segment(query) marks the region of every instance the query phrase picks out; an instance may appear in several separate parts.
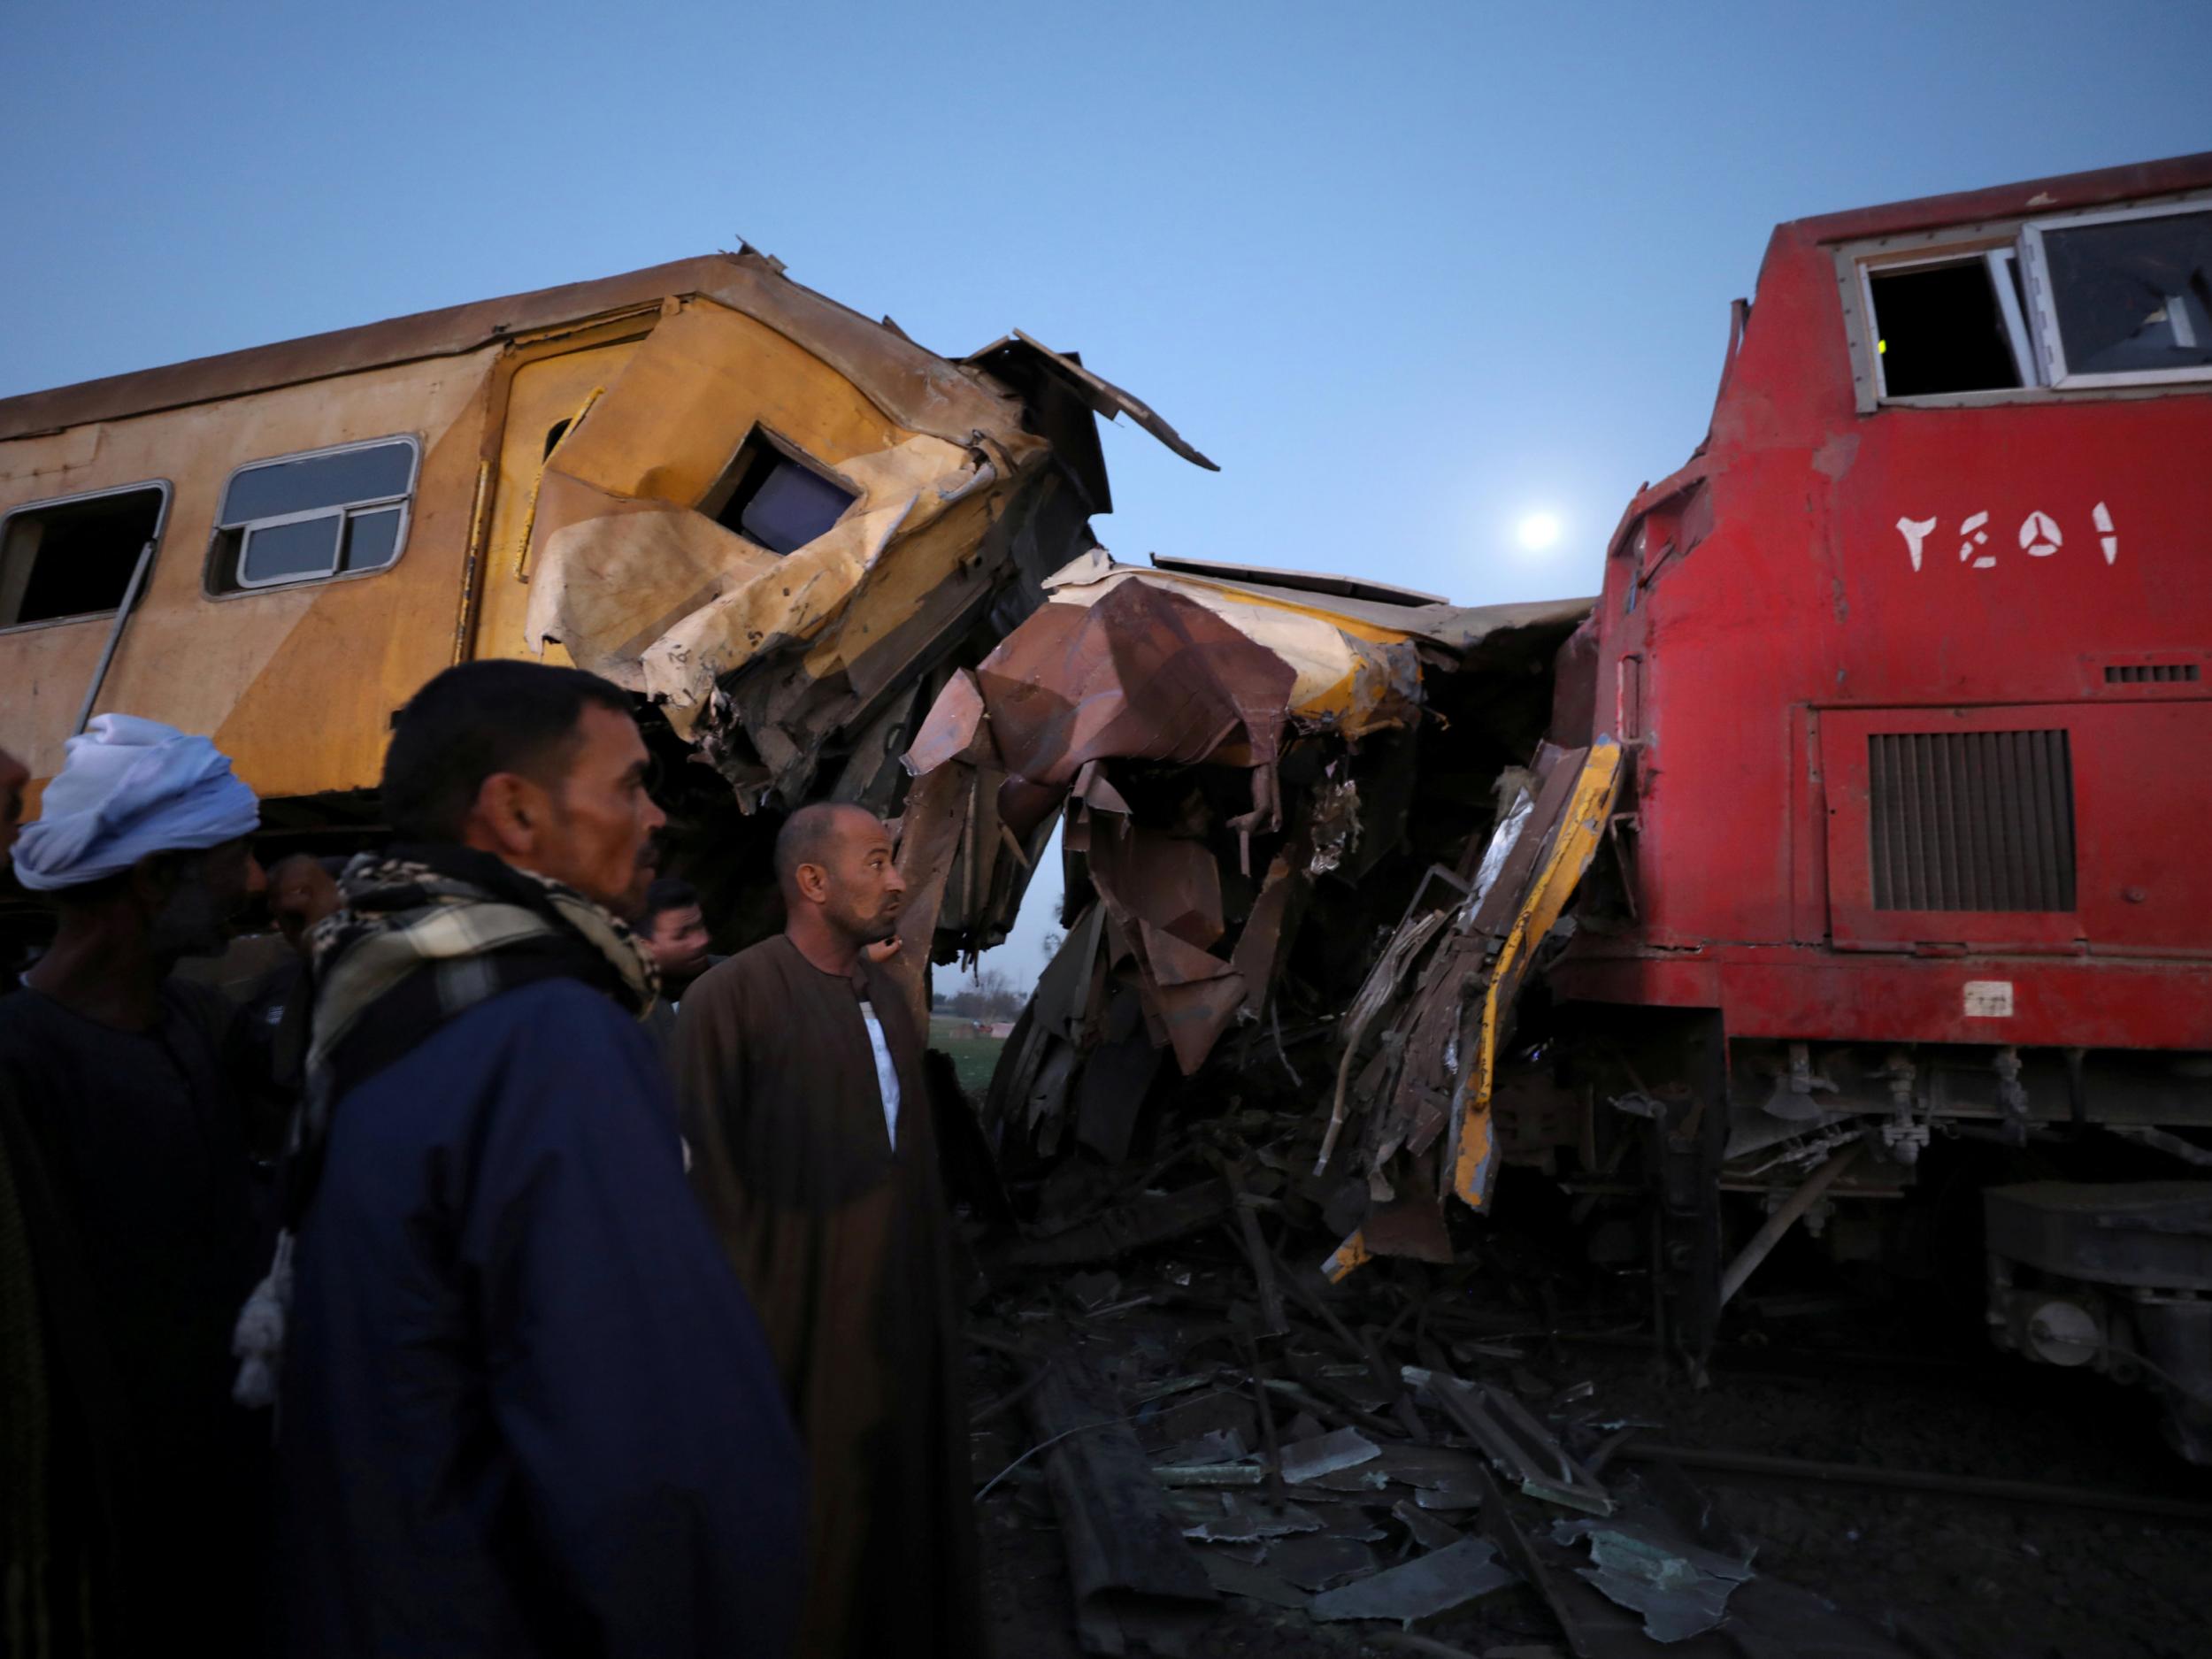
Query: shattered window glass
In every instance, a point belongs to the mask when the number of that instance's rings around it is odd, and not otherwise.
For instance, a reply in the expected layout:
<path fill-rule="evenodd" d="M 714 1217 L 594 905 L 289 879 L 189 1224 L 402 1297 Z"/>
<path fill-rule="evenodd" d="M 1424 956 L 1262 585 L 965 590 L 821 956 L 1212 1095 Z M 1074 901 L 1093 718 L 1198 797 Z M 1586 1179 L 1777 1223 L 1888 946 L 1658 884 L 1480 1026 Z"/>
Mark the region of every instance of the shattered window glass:
<path fill-rule="evenodd" d="M 2055 316 L 2065 376 L 2212 371 L 2212 211 L 2150 215 L 2109 222 L 2041 227 L 2039 231 L 2051 305 Z"/>
<path fill-rule="evenodd" d="M 1999 285 L 2012 283 L 2012 259 L 1993 260 L 1977 255 L 1962 260 L 1868 273 L 1885 395 L 1898 397 L 2016 388 L 2026 382 L 2004 300 L 2013 298 L 2010 317 L 2018 317 L 2016 289 L 2008 296 Z"/>
<path fill-rule="evenodd" d="M 411 439 L 396 439 L 248 465 L 234 474 L 225 490 L 209 575 L 210 591 L 220 592 L 382 568 L 396 560 L 404 535 L 407 502 L 415 482 L 417 448 Z"/>
<path fill-rule="evenodd" d="M 106 492 L 96 495 L 27 507 L 9 515 L 0 528 L 0 627 L 111 612 L 120 606 L 145 546 L 157 537 L 167 499 L 166 488 L 157 484 Z"/>

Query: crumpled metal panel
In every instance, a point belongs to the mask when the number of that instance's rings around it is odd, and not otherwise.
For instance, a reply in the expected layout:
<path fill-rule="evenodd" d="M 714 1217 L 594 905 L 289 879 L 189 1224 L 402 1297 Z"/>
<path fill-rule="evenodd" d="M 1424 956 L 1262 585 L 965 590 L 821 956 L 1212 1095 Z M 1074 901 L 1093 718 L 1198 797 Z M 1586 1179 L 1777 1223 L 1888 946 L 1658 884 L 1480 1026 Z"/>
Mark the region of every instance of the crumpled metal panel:
<path fill-rule="evenodd" d="M 979 664 L 975 678 L 987 709 L 998 760 L 1010 776 L 1056 789 L 1071 785 L 1086 763 L 1111 757 L 1196 764 L 1212 759 L 1233 742 L 1256 768 L 1272 763 L 1285 726 L 1294 673 L 1281 657 L 1179 594 L 1139 582 L 1118 588 L 1091 606 L 1048 603 Z M 927 741 L 934 714 L 917 743 Z"/>
<path fill-rule="evenodd" d="M 1032 429 L 1022 397 L 983 370 L 939 360 L 899 334 L 787 283 L 772 263 L 754 257 L 715 270 L 713 288 L 673 304 L 558 440 L 536 482 L 515 569 L 532 586 L 524 631 L 531 649 L 558 643 L 577 661 L 656 701 L 672 726 L 732 783 L 748 811 L 774 795 L 793 806 L 818 793 L 814 772 L 826 749 L 848 742 L 968 641 L 1010 628 L 1043 600 L 1042 578 L 1091 542 L 1081 484 L 1095 457 L 1057 457 L 1053 441 Z M 803 456 L 855 497 L 829 529 L 780 557 L 707 517 L 744 445 L 772 442 Z M 1098 381 L 1073 413 L 1112 403 L 1205 464 L 1144 405 Z M 887 805 L 895 771 L 880 753 L 868 780 L 841 779 L 839 795 Z M 1071 445 L 1086 435 L 1061 424 Z"/>
<path fill-rule="evenodd" d="M 1224 584 L 1178 573 L 1118 565 L 1096 550 L 1055 574 L 1047 584 L 1054 603 L 1076 607 L 1096 606 L 1131 588 L 1174 596 L 1206 611 L 1290 667 L 1293 675 L 1286 707 L 1302 722 L 1353 736 L 1408 724 L 1419 705 L 1421 669 L 1417 649 L 1409 635 L 1333 613 L 1336 600 L 1301 594 L 1294 603 L 1240 595 Z"/>
<path fill-rule="evenodd" d="M 1315 884 L 1369 867 L 1363 835 L 1404 836 L 1389 782 L 1408 755 L 1356 740 L 1421 723 L 1425 672 L 1463 666 L 1432 639 L 1379 625 L 1375 617 L 1402 610 L 1432 626 L 1448 611 L 1491 671 L 1522 684 L 1587 608 L 1580 602 L 1469 612 L 1369 583 L 1284 574 L 1263 585 L 1178 560 L 1174 570 L 1123 566 L 1094 550 L 1051 576 L 1046 603 L 972 672 L 955 674 L 918 729 L 905 764 L 923 778 L 1000 779 L 996 805 L 1010 833 L 1040 833 L 1056 810 L 1064 812 L 1064 848 L 1095 894 L 995 1081 L 989 1113 L 1002 1136 L 1023 1136 L 1041 1156 L 1064 1142 L 1058 1122 L 1085 1094 L 1086 1069 L 1104 1047 L 1106 1013 L 1133 991 L 1146 1034 L 1188 1077 L 1203 1069 L 1233 1025 L 1263 1016 Z M 1361 1248 L 1440 1258 L 1449 1254 L 1438 1203 L 1455 1109 L 1451 1019 L 1417 1019 L 1360 1078 L 1361 1163 L 1371 1180 L 1376 1236 Z M 1421 930 L 1351 1027 L 1352 1046 L 1408 992 L 1445 993 L 1417 972 L 1445 918 L 1409 918 Z M 1289 745 L 1325 745 L 1308 757 L 1286 801 L 1280 759 Z M 1248 774 L 1251 810 L 1224 803 L 1220 779 Z M 1121 1147 L 1127 1125 L 1119 1116 L 1088 1137 L 1093 1146 Z M 1252 869 L 1252 835 L 1276 833 L 1264 872 Z M 1203 787 L 1162 787 L 1181 769 L 1212 774 Z M 1230 864 L 1240 880 L 1234 909 L 1225 901 Z M 1363 785 L 1379 785 L 1371 823 Z"/>

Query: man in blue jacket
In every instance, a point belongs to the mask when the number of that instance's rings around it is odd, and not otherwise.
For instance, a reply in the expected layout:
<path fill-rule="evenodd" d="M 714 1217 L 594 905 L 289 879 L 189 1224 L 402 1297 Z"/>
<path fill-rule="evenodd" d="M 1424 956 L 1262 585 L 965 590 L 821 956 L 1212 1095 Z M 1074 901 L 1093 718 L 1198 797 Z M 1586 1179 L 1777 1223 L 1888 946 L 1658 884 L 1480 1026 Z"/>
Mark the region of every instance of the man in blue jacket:
<path fill-rule="evenodd" d="M 803 1468 L 758 1323 L 686 1184 L 674 1100 L 640 1019 L 655 997 L 654 971 L 618 915 L 639 899 L 661 813 L 646 793 L 648 754 L 622 692 L 580 670 L 485 661 L 442 672 L 398 716 L 382 781 L 393 847 L 346 870 L 345 908 L 314 930 L 315 1018 L 279 1265 L 241 1322 L 242 1399 L 279 1390 L 281 1649 L 297 1655 L 777 1655 L 787 1650 L 803 1585 Z"/>

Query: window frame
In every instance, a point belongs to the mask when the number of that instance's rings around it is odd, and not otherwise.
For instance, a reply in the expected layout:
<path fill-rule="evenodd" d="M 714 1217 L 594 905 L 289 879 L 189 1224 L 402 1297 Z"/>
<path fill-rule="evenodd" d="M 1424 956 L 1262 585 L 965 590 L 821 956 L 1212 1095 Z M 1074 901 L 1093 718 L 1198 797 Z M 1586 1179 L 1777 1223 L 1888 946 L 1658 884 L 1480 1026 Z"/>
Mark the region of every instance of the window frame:
<path fill-rule="evenodd" d="M 2202 393 L 2212 388 L 2212 367 L 2071 376 L 2058 383 L 2045 352 L 2056 324 L 2048 313 L 2047 280 L 2042 277 L 2040 234 L 2091 222 L 2212 211 L 2212 188 L 2198 188 L 2153 202 L 2054 212 L 2036 212 L 1841 240 L 1825 244 L 1833 262 L 1857 413 L 1869 416 L 1886 409 L 1985 407 L 2008 403 L 2062 402 L 2093 396 L 2124 401 Z M 1869 274 L 1915 265 L 1955 263 L 2009 250 L 2017 263 L 2026 303 L 2022 317 L 2031 349 L 2032 381 L 2020 387 L 1894 396 L 1887 394 Z M 1997 285 L 2001 308 L 2018 303 L 2006 282 Z M 2032 266 L 2026 252 L 2031 230 L 2037 233 L 2035 262 Z"/>
<path fill-rule="evenodd" d="M 174 496 L 174 485 L 169 478 L 161 477 L 27 502 L 0 513 L 0 558 L 4 558 L 14 522 L 21 515 L 111 496 L 152 490 L 159 493 L 160 502 L 152 534 L 154 558 L 149 561 L 149 578 L 152 564 L 157 561 Z M 106 609 L 0 625 L 0 635 L 114 618 L 122 608 L 121 598 L 128 596 L 127 588 L 115 605 Z M 144 600 L 144 586 L 142 582 L 139 600 Z"/>
<path fill-rule="evenodd" d="M 1911 405 L 1928 399 L 2010 395 L 2039 388 L 2036 346 L 2009 278 L 1999 262 L 2016 257 L 2016 243 L 1985 237 L 1973 238 L 1934 250 L 1907 254 L 1889 258 L 1863 257 L 1856 260 L 1861 303 L 1867 323 L 1878 403 Z M 1887 390 L 1886 355 L 1879 349 L 1881 335 L 1878 312 L 1872 288 L 1873 278 L 1902 271 L 1978 263 L 1993 286 L 2019 384 L 2009 388 L 1984 388 L 1964 392 L 1893 396 Z"/>
<path fill-rule="evenodd" d="M 2178 368 L 2103 372 L 2070 372 L 2065 364 L 2063 331 L 2057 313 L 2044 241 L 2046 231 L 2068 231 L 2083 227 L 2185 215 L 2212 217 L 2212 201 L 2198 200 L 2124 208 L 2025 221 L 2020 234 L 2022 270 L 2030 300 L 2037 315 L 2037 333 L 2044 383 L 2053 389 L 2174 385 L 2212 380 L 2212 363 Z"/>
<path fill-rule="evenodd" d="M 203 578 L 203 591 L 211 599 L 227 599 L 281 588 L 378 576 L 395 568 L 405 555 L 413 518 L 413 503 L 420 484 L 423 445 L 419 434 L 402 433 L 275 456 L 257 457 L 234 467 L 225 478 L 216 500 L 215 513 Z M 411 459 L 403 494 L 365 498 L 296 512 L 229 522 L 222 515 L 232 486 L 245 472 L 354 451 L 393 446 L 405 444 Z M 249 546 L 254 531 L 334 517 L 339 518 L 339 550 L 342 555 L 349 522 L 358 513 L 395 508 L 401 513 L 391 558 L 366 571 L 333 568 L 323 572 L 250 579 L 244 573 Z M 227 536 L 238 538 L 226 583 L 219 588 L 215 580 Z"/>
<path fill-rule="evenodd" d="M 862 507 L 867 494 L 859 485 L 764 423 L 756 422 L 734 448 L 711 486 L 693 510 L 718 523 L 742 477 L 736 477 L 740 462 L 757 438 L 784 459 L 800 466 L 852 497 L 828 528 L 833 528 Z M 720 525 L 748 545 L 780 560 L 790 555 L 778 553 L 733 526 Z"/>

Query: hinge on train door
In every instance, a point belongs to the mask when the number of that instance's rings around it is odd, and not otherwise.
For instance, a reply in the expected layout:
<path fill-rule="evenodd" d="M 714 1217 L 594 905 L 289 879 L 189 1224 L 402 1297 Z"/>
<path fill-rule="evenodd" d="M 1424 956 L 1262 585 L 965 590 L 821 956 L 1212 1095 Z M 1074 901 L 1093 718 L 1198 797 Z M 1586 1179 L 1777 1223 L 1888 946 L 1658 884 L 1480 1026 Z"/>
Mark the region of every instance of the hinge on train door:
<path fill-rule="evenodd" d="M 1637 881 L 1631 847 L 1640 828 L 1640 812 L 1611 813 L 1607 819 L 1607 837 L 1613 849 L 1617 866 L 1620 872 L 1623 892 L 1632 919 L 1640 922 L 1640 910 Z"/>

